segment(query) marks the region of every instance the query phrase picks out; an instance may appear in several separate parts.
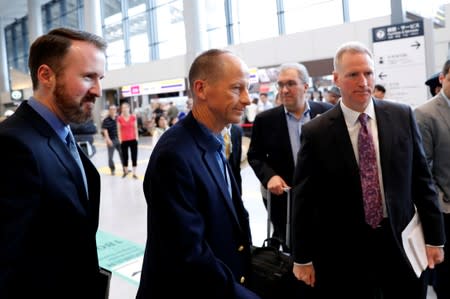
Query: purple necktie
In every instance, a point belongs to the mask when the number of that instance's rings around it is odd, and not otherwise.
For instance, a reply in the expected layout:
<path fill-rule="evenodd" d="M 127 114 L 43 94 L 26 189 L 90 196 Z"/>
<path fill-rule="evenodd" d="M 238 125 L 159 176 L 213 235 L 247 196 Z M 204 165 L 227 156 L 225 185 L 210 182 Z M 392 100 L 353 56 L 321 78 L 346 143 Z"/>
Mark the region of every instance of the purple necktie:
<path fill-rule="evenodd" d="M 373 228 L 377 227 L 383 218 L 381 192 L 379 184 L 378 170 L 375 149 L 372 136 L 367 128 L 368 114 L 363 113 L 358 116 L 361 126 L 358 137 L 359 166 L 360 170 L 360 175 L 366 222 Z"/>

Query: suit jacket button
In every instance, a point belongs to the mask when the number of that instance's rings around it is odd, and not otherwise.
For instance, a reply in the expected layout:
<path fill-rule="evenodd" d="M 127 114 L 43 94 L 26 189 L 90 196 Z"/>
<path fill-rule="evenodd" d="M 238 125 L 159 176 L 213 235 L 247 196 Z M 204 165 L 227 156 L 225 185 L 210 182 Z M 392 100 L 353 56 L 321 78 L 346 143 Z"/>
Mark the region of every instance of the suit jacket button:
<path fill-rule="evenodd" d="M 245 278 L 243 275 L 240 279 L 240 283 L 243 284 L 244 284 L 245 280 Z"/>
<path fill-rule="evenodd" d="M 241 252 L 244 250 L 244 246 L 242 245 L 241 244 L 238 248 L 238 251 Z"/>

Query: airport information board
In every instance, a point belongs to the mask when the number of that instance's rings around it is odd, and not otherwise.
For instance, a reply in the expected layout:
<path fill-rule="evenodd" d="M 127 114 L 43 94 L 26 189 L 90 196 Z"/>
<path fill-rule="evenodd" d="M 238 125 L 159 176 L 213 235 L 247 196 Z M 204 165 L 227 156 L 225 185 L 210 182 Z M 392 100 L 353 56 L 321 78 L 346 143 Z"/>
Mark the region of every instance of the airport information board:
<path fill-rule="evenodd" d="M 425 82 L 427 77 L 426 66 L 426 48 L 424 34 L 424 25 L 422 20 L 374 28 L 372 29 L 373 49 L 375 68 L 375 82 L 383 85 L 386 89 L 386 93 L 385 98 L 408 104 L 414 107 L 423 102 L 428 98 L 427 89 Z"/>

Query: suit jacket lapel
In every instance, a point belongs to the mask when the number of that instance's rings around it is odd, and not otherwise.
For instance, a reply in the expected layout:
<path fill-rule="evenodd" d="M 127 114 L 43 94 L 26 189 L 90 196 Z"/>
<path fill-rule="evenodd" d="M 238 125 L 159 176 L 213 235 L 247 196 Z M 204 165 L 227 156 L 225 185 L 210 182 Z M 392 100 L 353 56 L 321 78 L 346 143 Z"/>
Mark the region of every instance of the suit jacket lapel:
<path fill-rule="evenodd" d="M 67 147 L 64 143 L 46 121 L 33 109 L 25 102 L 21 106 L 24 110 L 24 115 L 22 116 L 29 119 L 33 126 L 39 133 L 47 138 L 49 147 L 55 154 L 58 158 L 63 166 L 66 168 L 76 185 L 78 190 L 78 198 L 81 199 L 81 203 L 85 209 L 87 202 L 87 197 L 82 177 L 81 171 L 78 166 Z M 80 202 L 74 203 L 79 207 Z"/>
<path fill-rule="evenodd" d="M 360 188 L 361 184 L 359 178 L 359 167 L 357 163 L 355 155 L 346 124 L 340 105 L 336 105 L 335 107 L 331 109 L 329 114 L 330 122 L 329 129 L 334 139 L 333 143 L 337 146 L 336 150 L 340 152 L 339 157 L 341 157 L 342 164 L 344 163 L 349 175 L 348 178 L 354 178 L 353 186 Z"/>
<path fill-rule="evenodd" d="M 376 102 L 375 100 L 374 104 L 377 121 L 378 141 L 379 144 L 380 162 L 383 180 L 385 182 L 391 181 L 386 179 L 390 171 L 390 162 L 389 164 L 391 153 L 391 149 L 394 135 L 393 133 L 395 130 L 391 127 L 393 123 L 391 117 L 390 113 L 384 107 L 383 102 Z M 385 186 L 385 191 L 388 186 Z"/>
<path fill-rule="evenodd" d="M 81 170 L 76 162 L 70 153 L 70 152 L 66 145 L 59 138 L 55 133 L 55 137 L 51 137 L 49 140 L 49 146 L 67 170 L 74 181 L 77 187 L 78 193 L 78 197 L 85 208 L 87 207 L 87 191 L 85 188 L 82 176 Z M 79 152 L 81 151 L 77 146 Z M 83 153 L 79 153 L 81 157 L 82 154 Z"/>
<path fill-rule="evenodd" d="M 239 223 L 235 208 L 234 208 L 232 199 L 230 197 L 225 179 L 221 169 L 218 163 L 216 155 L 217 148 L 215 148 L 216 144 L 213 140 L 209 139 L 214 137 L 208 136 L 202 131 L 197 122 L 193 117 L 192 114 L 188 114 L 188 116 L 186 116 L 185 123 L 189 130 L 193 135 L 198 145 L 203 152 L 203 159 L 221 194 L 220 198 L 224 200 L 225 204 L 235 220 L 239 226 Z M 228 170 L 231 176 L 231 171 L 228 166 Z M 233 190 L 233 183 L 232 188 Z"/>

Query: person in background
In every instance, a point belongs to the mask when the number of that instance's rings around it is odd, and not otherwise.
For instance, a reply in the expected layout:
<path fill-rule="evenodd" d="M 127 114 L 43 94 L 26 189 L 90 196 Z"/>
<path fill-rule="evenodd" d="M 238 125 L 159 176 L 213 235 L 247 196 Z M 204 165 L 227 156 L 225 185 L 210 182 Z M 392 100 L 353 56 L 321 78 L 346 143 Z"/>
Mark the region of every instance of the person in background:
<path fill-rule="evenodd" d="M 191 110 L 192 109 L 193 101 L 192 97 L 189 97 L 186 101 L 186 110 L 184 111 L 180 111 L 178 115 L 178 120 L 180 120 L 186 116 Z"/>
<path fill-rule="evenodd" d="M 248 123 L 253 123 L 254 120 L 258 111 L 258 98 L 255 97 L 250 104 L 251 105 L 246 106 L 245 115 L 245 122 Z"/>
<path fill-rule="evenodd" d="M 450 139 L 450 60 L 447 60 L 444 64 L 442 71 L 439 76 L 439 81 L 442 86 L 440 90 L 435 96 L 424 103 L 415 108 L 415 113 L 417 121 L 422 137 L 424 147 L 428 163 L 432 173 L 436 188 L 439 194 L 439 200 L 441 211 L 443 215 L 446 235 L 447 240 L 450 240 Z M 450 298 L 450 247 L 447 242 L 444 248 L 444 253 L 446 258 L 443 263 L 437 265 L 434 271 L 434 280 L 432 284 L 438 299 L 443 299 Z"/>
<path fill-rule="evenodd" d="M 439 79 L 440 73 L 440 72 L 433 74 L 430 78 L 429 77 L 425 83 L 429 88 L 430 92 L 432 96 L 433 97 L 441 91 L 442 85 Z"/>
<path fill-rule="evenodd" d="M 335 86 L 332 86 L 328 91 L 326 101 L 331 104 L 334 105 L 336 105 L 338 102 L 341 96 L 339 88 Z"/>
<path fill-rule="evenodd" d="M 257 104 L 258 106 L 257 113 L 259 113 L 269 109 L 273 108 L 273 106 L 272 102 L 270 102 L 268 98 L 268 94 L 264 92 L 261 92 L 259 95 L 259 99 Z"/>
<path fill-rule="evenodd" d="M 97 127 L 92 119 L 87 120 L 87 121 L 80 124 L 74 123 L 70 123 L 70 127 L 73 135 L 74 135 L 75 140 L 80 146 L 87 156 L 92 157 L 96 152 L 96 148 L 94 144 L 94 135 L 97 134 Z"/>
<path fill-rule="evenodd" d="M 341 93 L 341 101 L 327 112 L 303 126 L 302 141 L 294 176 L 293 229 L 293 244 L 294 274 L 297 278 L 314 287 L 317 298 L 397 299 L 401 298 L 416 299 L 425 299 L 427 290 L 423 277 L 419 279 L 413 270 L 403 248 L 401 234 L 413 217 L 416 209 L 422 222 L 429 268 L 444 261 L 443 246 L 445 239 L 442 216 L 439 210 L 437 195 L 423 149 L 420 134 L 415 121 L 414 114 L 410 106 L 389 101 L 377 101 L 372 98 L 374 83 L 374 66 L 373 55 L 364 44 L 352 41 L 341 45 L 335 54 L 333 78 Z"/>
<path fill-rule="evenodd" d="M 385 97 L 386 90 L 384 86 L 380 84 L 375 84 L 373 90 L 373 97 L 378 100 L 383 100 Z"/>
<path fill-rule="evenodd" d="M 271 215 L 273 226 L 273 238 L 277 239 L 284 243 L 286 239 L 287 207 L 287 196 L 284 190 L 292 186 L 292 177 L 297 157 L 297 153 L 300 147 L 300 138 L 303 125 L 318 115 L 330 109 L 332 105 L 322 102 L 306 101 L 305 96 L 308 90 L 309 74 L 305 66 L 297 63 L 287 63 L 280 66 L 277 85 L 279 94 L 283 105 L 258 114 L 254 121 L 249 149 L 247 155 L 249 163 L 261 183 L 263 201 L 267 208 L 267 189 L 271 194 Z"/>
<path fill-rule="evenodd" d="M 131 153 L 132 169 L 132 174 L 133 178 L 138 179 L 136 172 L 137 165 L 138 145 L 138 141 L 139 137 L 138 132 L 137 119 L 135 115 L 130 113 L 130 105 L 126 102 L 122 102 L 121 107 L 121 112 L 117 119 L 118 131 L 118 137 L 121 144 L 123 167 L 124 171 L 122 177 L 125 178 L 128 174 L 130 172 L 128 168 L 129 158 L 129 152 Z"/>
<path fill-rule="evenodd" d="M 168 121 L 165 115 L 164 114 L 160 114 L 155 117 L 155 127 L 152 134 L 152 145 L 153 149 L 154 147 L 163 133 L 167 131 L 170 127 L 169 126 Z"/>
<path fill-rule="evenodd" d="M 117 107 L 114 105 L 110 105 L 108 110 L 108 114 L 106 118 L 102 122 L 102 132 L 106 143 L 108 154 L 108 165 L 113 176 L 115 175 L 115 164 L 113 159 L 114 151 L 117 151 L 121 162 L 122 168 L 125 174 L 123 159 L 122 156 L 122 151 L 120 143 L 118 136 L 117 121 Z"/>
<path fill-rule="evenodd" d="M 232 172 L 222 153 L 223 148 L 221 130 L 230 123 L 239 123 L 246 107 L 250 102 L 248 89 L 249 81 L 248 68 L 243 61 L 232 53 L 225 50 L 212 49 L 200 54 L 193 62 L 189 71 L 189 84 L 193 97 L 193 107 L 190 113 L 162 135 L 151 155 L 144 179 L 143 188 L 148 207 L 147 241 L 137 299 L 179 298 L 218 299 L 255 299 L 260 298 L 246 287 L 250 266 L 251 237 L 248 214 L 244 206 Z M 176 286 L 168 288 L 166 282 L 176 280 Z"/>
<path fill-rule="evenodd" d="M 283 104 L 282 101 L 280 93 L 277 93 L 275 97 L 275 105 L 276 107 L 281 105 Z"/>
<path fill-rule="evenodd" d="M 173 119 L 177 118 L 179 114 L 179 111 L 176 105 L 171 101 L 168 106 L 166 114 L 168 122 L 169 121 L 171 121 Z"/>
<path fill-rule="evenodd" d="M 96 240 L 99 217 L 100 195 L 100 176 L 94 165 L 75 142 L 69 124 L 85 122 L 92 117 L 96 98 L 102 95 L 100 80 L 105 76 L 106 42 L 100 37 L 87 32 L 64 28 L 56 28 L 36 39 L 31 45 L 28 62 L 33 88 L 33 95 L 28 101 L 23 101 L 14 114 L 0 124 L 0 160 L 3 170 L 0 174 L 1 187 L 0 194 L 0 298 L 10 299 L 37 298 L 57 299 L 61 298 L 74 299 L 82 298 L 97 299 L 105 298 L 107 279 L 100 274 Z"/>

